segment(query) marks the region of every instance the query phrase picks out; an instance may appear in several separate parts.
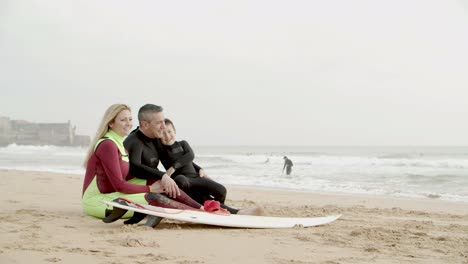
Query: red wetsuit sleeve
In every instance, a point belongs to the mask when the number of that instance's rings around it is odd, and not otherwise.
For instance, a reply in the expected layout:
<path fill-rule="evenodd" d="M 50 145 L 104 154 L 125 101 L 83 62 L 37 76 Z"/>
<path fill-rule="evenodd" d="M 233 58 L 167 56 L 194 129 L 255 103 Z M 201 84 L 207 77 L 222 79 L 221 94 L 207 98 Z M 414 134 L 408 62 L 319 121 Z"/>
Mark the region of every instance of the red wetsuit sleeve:
<path fill-rule="evenodd" d="M 148 186 L 137 185 L 126 181 L 125 177 L 128 173 L 129 168 L 128 164 L 121 164 L 123 163 L 127 163 L 121 160 L 121 156 L 117 147 L 111 140 L 104 140 L 96 149 L 95 153 L 101 162 L 104 172 L 115 191 L 129 194 L 138 193 L 146 193 L 150 191 Z"/>

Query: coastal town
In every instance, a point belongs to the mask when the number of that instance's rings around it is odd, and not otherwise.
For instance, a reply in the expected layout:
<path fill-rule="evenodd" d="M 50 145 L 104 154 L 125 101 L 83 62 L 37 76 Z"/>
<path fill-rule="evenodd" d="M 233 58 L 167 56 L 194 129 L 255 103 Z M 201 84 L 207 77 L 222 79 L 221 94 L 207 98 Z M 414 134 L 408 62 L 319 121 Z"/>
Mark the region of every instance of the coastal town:
<path fill-rule="evenodd" d="M 6 146 L 10 144 L 25 145 L 46 145 L 69 146 L 88 146 L 90 142 L 90 137 L 86 135 L 79 135 L 75 133 L 77 127 L 72 125 L 70 121 L 62 123 L 38 123 L 22 120 L 13 120 L 5 116 L 0 116 L 0 146 Z"/>

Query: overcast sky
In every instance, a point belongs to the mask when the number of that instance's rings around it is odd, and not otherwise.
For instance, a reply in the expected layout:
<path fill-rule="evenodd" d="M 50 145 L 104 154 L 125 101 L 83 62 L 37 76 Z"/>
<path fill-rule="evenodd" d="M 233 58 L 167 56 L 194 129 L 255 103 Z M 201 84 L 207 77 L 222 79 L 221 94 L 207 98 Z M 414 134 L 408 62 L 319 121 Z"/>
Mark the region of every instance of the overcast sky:
<path fill-rule="evenodd" d="M 138 1 L 0 0 L 0 115 L 37 122 L 71 122 L 76 125 L 78 133 L 93 135 L 106 108 L 113 103 L 127 103 L 133 107 L 136 127 L 136 113 L 141 104 L 150 103 L 162 105 L 166 113 L 175 122 L 180 139 L 186 139 L 193 145 L 468 145 L 468 1 L 444 0 L 363 0 L 275 1 L 271 0 L 225 1 Z"/>

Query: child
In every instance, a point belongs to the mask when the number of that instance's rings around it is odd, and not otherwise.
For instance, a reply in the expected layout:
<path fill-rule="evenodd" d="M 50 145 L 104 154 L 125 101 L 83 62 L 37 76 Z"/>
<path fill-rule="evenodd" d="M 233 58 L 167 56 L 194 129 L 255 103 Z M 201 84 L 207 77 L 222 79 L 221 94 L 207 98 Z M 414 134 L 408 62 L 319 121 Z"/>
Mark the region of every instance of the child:
<path fill-rule="evenodd" d="M 252 214 L 261 215 L 263 213 L 261 208 L 254 208 L 238 210 L 224 205 L 227 191 L 225 187 L 209 178 L 201 168 L 197 171 L 193 164 L 194 153 L 187 141 L 176 141 L 176 130 L 172 121 L 168 119 L 165 119 L 166 128 L 161 139 L 161 161 L 166 169 L 166 173 L 173 178 L 179 187 L 193 197 L 196 201 L 207 200 L 213 199 L 218 201 L 221 203 L 221 207 L 227 209 L 230 213 L 237 214 Z"/>

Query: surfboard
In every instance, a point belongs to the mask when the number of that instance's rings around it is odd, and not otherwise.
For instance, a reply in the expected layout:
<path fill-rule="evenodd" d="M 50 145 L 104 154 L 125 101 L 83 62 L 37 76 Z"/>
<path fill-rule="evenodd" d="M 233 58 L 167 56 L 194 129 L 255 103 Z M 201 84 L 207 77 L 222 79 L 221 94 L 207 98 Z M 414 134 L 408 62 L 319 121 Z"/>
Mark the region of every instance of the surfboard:
<path fill-rule="evenodd" d="M 164 208 L 155 206 L 138 204 L 128 200 L 123 199 L 118 202 L 114 201 L 102 201 L 102 203 L 109 205 L 109 206 L 132 211 L 145 215 L 153 216 L 193 223 L 227 227 L 246 228 L 282 228 L 305 227 L 309 227 L 327 224 L 336 220 L 342 215 L 338 215 L 319 217 L 288 217 L 266 216 L 236 215 L 238 214 L 219 214 L 193 210 L 188 210 Z M 160 219 L 155 223 L 159 223 Z"/>

